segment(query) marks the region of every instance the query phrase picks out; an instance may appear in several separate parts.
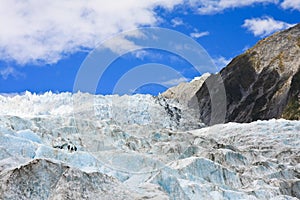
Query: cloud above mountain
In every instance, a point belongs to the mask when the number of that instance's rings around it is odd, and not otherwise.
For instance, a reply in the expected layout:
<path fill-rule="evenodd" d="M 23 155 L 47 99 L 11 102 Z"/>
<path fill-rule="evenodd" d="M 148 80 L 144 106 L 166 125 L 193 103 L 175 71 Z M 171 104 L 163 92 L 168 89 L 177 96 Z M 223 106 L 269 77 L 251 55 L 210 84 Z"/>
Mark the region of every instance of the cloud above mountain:
<path fill-rule="evenodd" d="M 281 7 L 285 9 L 289 9 L 298 10 L 300 11 L 300 0 L 285 0 L 281 3 Z"/>
<path fill-rule="evenodd" d="M 242 26 L 247 29 L 256 36 L 263 37 L 271 34 L 277 31 L 289 28 L 293 26 L 294 26 L 294 24 L 290 24 L 282 21 L 275 20 L 274 18 L 267 16 L 260 18 L 245 19 L 244 23 Z"/>
<path fill-rule="evenodd" d="M 100 1 L 96 0 L 82 1 L 78 0 L 72 1 L 65 0 L 57 1 L 48 0 L 42 1 L 30 0 L 26 1 L 10 0 L 2 0 L 0 7 L 0 55 L 2 59 L 15 61 L 20 64 L 24 64 L 32 62 L 55 63 L 66 55 L 81 50 L 94 48 L 99 42 L 121 31 L 133 29 L 146 25 L 154 25 L 159 21 L 153 9 L 159 6 L 170 11 L 176 5 L 183 2 L 180 0 L 166 0 L 144 1 L 137 0 L 121 1 L 114 0 L 108 1 Z"/>
<path fill-rule="evenodd" d="M 40 64 L 52 64 L 73 53 L 92 49 L 96 47 L 98 43 L 123 31 L 134 29 L 144 26 L 157 26 L 165 20 L 156 12 L 156 8 L 160 8 L 171 11 L 179 5 L 185 4 L 185 8 L 189 7 L 197 11 L 198 14 L 202 15 L 218 13 L 228 9 L 243 7 L 255 4 L 274 4 L 283 9 L 290 9 L 299 10 L 299 0 L 285 0 L 280 2 L 277 0 L 249 0 L 245 1 L 237 0 L 155 0 L 151 1 L 143 0 L 131 0 L 121 1 L 113 0 L 109 1 L 89 0 L 88 1 L 76 0 L 72 1 L 64 0 L 57 1 L 49 0 L 40 1 L 34 0 L 21 1 L 17 0 L 2 0 L 0 6 L 0 54 L 1 60 L 15 62 L 20 65 L 24 65 L 29 63 Z M 256 30 L 257 28 L 251 20 L 244 25 L 258 35 L 268 34 L 270 30 Z M 180 18 L 175 18 L 171 22 L 173 27 L 185 24 Z M 208 32 L 192 34 L 196 38 L 202 36 Z M 269 19 L 264 19 L 256 23 L 266 21 L 273 22 Z M 279 26 L 285 27 L 286 23 Z M 276 29 L 279 23 L 276 23 Z"/>
<path fill-rule="evenodd" d="M 238 0 L 189 0 L 190 5 L 197 8 L 198 13 L 201 14 L 207 15 L 218 13 L 228 9 L 232 9 L 244 7 L 249 6 L 256 4 L 275 4 L 279 6 L 284 9 L 287 9 L 300 10 L 300 0 L 285 0 L 281 1 L 277 0 L 242 0 L 244 1 Z"/>
<path fill-rule="evenodd" d="M 253 4 L 258 4 L 265 3 L 263 4 L 270 3 L 276 3 L 279 1 L 277 0 L 243 0 L 245 1 L 237 0 L 190 0 L 190 4 L 195 7 L 198 7 L 198 12 L 201 14 L 212 14 L 220 12 L 224 11 L 223 10 L 242 7 L 249 6 Z"/>

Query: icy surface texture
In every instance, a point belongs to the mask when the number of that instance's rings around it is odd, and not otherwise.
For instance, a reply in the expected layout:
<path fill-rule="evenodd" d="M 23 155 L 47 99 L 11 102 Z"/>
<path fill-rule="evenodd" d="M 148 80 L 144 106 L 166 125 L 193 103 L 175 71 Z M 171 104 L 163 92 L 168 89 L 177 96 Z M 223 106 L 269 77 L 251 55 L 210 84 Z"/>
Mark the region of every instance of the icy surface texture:
<path fill-rule="evenodd" d="M 259 121 L 247 124 L 231 123 L 193 130 L 189 129 L 189 123 L 193 124 L 200 123 L 187 114 L 187 110 L 176 103 L 165 99 L 146 95 L 126 96 L 95 96 L 84 94 L 75 94 L 76 100 L 71 99 L 75 96 L 67 93 L 55 95 L 49 93 L 39 96 L 28 93 L 23 96 L 1 97 L 0 136 L 0 199 L 162 199 L 227 199 L 270 199 L 285 200 L 300 199 L 300 121 L 279 120 Z"/>
<path fill-rule="evenodd" d="M 135 95 L 131 96 L 125 95 L 124 96 L 112 95 L 105 96 L 99 95 L 92 95 L 84 93 L 77 93 L 72 95 L 71 93 L 52 94 L 52 92 L 48 92 L 42 95 L 31 94 L 30 92 L 26 92 L 24 95 L 8 96 L 0 96 L 0 114 L 3 115 L 16 116 L 25 118 L 40 117 L 72 117 L 78 119 L 94 120 L 101 121 L 106 120 L 124 127 L 128 125 L 144 125 L 152 127 L 155 129 L 167 128 L 172 129 L 185 129 L 198 128 L 204 125 L 192 115 L 187 108 L 178 103 L 176 100 L 167 99 L 160 96 L 156 97 L 149 95 Z"/>

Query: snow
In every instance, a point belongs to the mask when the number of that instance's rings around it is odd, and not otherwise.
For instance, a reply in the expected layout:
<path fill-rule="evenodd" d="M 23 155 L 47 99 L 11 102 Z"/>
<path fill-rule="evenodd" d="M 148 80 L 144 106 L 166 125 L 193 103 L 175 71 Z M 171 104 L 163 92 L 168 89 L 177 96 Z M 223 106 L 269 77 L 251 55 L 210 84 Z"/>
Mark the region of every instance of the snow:
<path fill-rule="evenodd" d="M 201 128 L 203 125 L 189 114 L 189 110 L 174 101 L 148 95 L 122 96 L 97 96 L 81 93 L 74 94 L 66 93 L 59 94 L 47 93 L 39 96 L 28 92 L 21 96 L 0 96 L 0 199 L 16 199 L 23 195 L 25 199 L 39 199 L 46 198 L 53 199 L 66 198 L 73 195 L 74 199 L 89 199 L 96 198 L 95 194 L 114 199 L 243 199 L 300 199 L 300 163 L 300 121 L 277 120 L 259 121 L 246 124 L 230 123 Z M 67 146 L 76 146 L 77 151 L 68 150 Z M 82 185 L 86 185 L 86 192 Z"/>

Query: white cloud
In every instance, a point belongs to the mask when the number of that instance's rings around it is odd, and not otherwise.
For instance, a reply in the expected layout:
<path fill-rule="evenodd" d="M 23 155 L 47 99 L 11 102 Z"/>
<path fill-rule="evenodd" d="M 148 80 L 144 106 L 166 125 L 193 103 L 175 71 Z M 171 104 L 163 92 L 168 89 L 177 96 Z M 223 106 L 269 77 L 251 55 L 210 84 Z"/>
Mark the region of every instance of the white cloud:
<path fill-rule="evenodd" d="M 205 31 L 207 32 L 195 32 L 190 34 L 190 36 L 197 39 L 198 38 L 209 35 L 209 32 Z"/>
<path fill-rule="evenodd" d="M 55 63 L 65 56 L 78 51 L 82 51 L 92 49 L 100 42 L 122 31 L 131 30 L 146 25 L 157 25 L 161 19 L 153 10 L 158 6 L 171 10 L 175 6 L 189 2 L 189 5 L 197 9 L 200 14 L 211 14 L 220 12 L 226 9 L 247 6 L 257 3 L 278 3 L 278 0 L 175 0 L 128 0 L 124 1 L 116 0 L 107 1 L 101 0 L 45 0 L 41 1 L 35 0 L 28 0 L 24 1 L 14 0 L 2 0 L 0 6 L 0 57 L 2 60 L 15 61 L 19 64 L 25 64 L 33 62 L 50 63 Z M 285 0 L 280 5 L 285 9 L 299 9 L 299 0 Z M 119 43 L 111 44 L 113 50 L 121 50 L 120 44 L 131 46 L 136 45 L 125 38 L 120 38 Z M 173 27 L 185 25 L 181 18 L 174 18 L 171 22 Z M 201 32 L 196 31 L 190 35 L 196 39 L 209 34 L 207 32 Z"/>
<path fill-rule="evenodd" d="M 24 77 L 26 75 L 18 71 L 12 67 L 7 67 L 5 68 L 0 70 L 0 74 L 3 79 L 5 80 L 10 76 L 14 77 L 16 79 L 20 77 Z"/>
<path fill-rule="evenodd" d="M 184 23 L 182 19 L 178 18 L 175 18 L 171 20 L 171 23 L 173 27 L 175 27 L 179 26 L 184 25 Z"/>
<path fill-rule="evenodd" d="M 220 56 L 218 57 L 213 59 L 213 60 L 215 64 L 219 70 L 223 69 L 225 67 L 231 62 L 232 58 L 226 58 L 222 56 Z"/>
<path fill-rule="evenodd" d="M 248 45 L 244 46 L 245 47 L 241 50 L 244 52 L 251 48 L 251 46 L 249 45 Z"/>
<path fill-rule="evenodd" d="M 183 82 L 185 82 L 190 81 L 186 78 L 184 77 L 181 77 L 173 79 L 166 81 L 165 81 L 160 84 L 170 87 L 175 86 Z"/>
<path fill-rule="evenodd" d="M 160 20 L 153 10 L 155 7 L 160 6 L 170 10 L 176 5 L 183 3 L 183 0 L 155 0 L 151 1 L 145 0 L 128 0 L 124 1 L 114 0 L 107 1 L 99 0 L 75 0 L 71 1 L 67 0 L 42 0 L 44 1 L 32 0 L 23 1 L 15 0 L 2 0 L 0 6 L 0 58 L 7 60 L 13 60 L 20 64 L 24 64 L 34 62 L 55 63 L 64 56 L 83 49 L 90 49 L 95 47 L 97 43 L 121 31 L 132 29 L 145 25 L 154 25 Z"/>
<path fill-rule="evenodd" d="M 111 49 L 112 51 L 116 53 L 121 54 L 124 52 L 130 51 L 131 49 L 135 49 L 140 47 L 137 45 L 132 41 L 123 36 L 118 36 L 120 37 L 114 37 L 113 40 L 108 40 L 104 43 L 102 44 L 107 48 Z"/>
<path fill-rule="evenodd" d="M 189 0 L 191 6 L 196 7 L 198 8 L 198 12 L 201 14 L 212 14 L 216 13 L 221 12 L 226 9 L 242 7 L 249 6 L 253 4 L 264 3 L 278 3 L 278 0 Z"/>
<path fill-rule="evenodd" d="M 281 3 L 281 7 L 285 9 L 290 9 L 299 10 L 300 12 L 300 0 L 285 0 Z"/>
<path fill-rule="evenodd" d="M 261 18 L 257 18 L 247 19 L 245 20 L 243 25 L 241 26 L 247 29 L 251 32 L 256 36 L 264 37 L 277 31 L 289 28 L 290 27 L 294 25 L 281 21 L 274 20 L 272 17 L 263 17 Z"/>

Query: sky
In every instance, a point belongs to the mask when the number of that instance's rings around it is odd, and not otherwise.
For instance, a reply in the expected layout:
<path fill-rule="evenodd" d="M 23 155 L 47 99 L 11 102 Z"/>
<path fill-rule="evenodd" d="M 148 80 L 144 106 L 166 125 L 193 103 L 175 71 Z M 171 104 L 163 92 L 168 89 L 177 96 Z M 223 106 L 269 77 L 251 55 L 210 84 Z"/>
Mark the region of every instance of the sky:
<path fill-rule="evenodd" d="M 1 0 L 0 7 L 0 93 L 22 93 L 26 91 L 39 94 L 49 91 L 56 93 L 61 92 L 75 92 L 79 91 L 101 94 L 124 94 L 147 93 L 155 95 L 181 82 L 189 81 L 205 72 L 216 73 L 228 64 L 232 59 L 257 43 L 261 39 L 270 35 L 275 32 L 289 28 L 300 22 L 300 0 L 148 0 L 112 0 L 108 1 L 96 0 L 45 0 L 41 1 L 35 0 L 20 1 L 16 0 Z M 195 51 L 191 46 L 195 47 L 200 54 L 197 61 L 197 55 L 191 56 Z M 150 33 L 147 28 L 154 28 L 159 31 Z"/>

